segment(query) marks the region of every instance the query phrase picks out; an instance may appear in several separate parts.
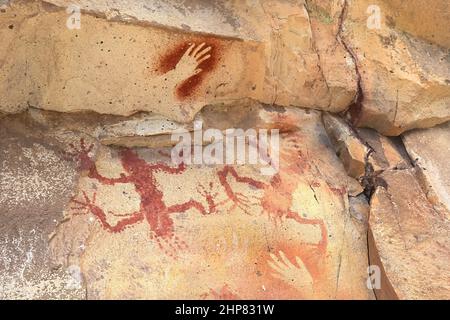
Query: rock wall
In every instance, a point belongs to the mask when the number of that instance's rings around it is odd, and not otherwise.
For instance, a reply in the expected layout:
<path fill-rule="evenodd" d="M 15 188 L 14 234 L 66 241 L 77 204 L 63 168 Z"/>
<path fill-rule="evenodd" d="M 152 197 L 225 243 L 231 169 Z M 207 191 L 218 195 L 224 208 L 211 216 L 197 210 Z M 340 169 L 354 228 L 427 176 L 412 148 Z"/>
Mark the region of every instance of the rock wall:
<path fill-rule="evenodd" d="M 370 200 L 368 227 L 368 248 L 371 271 L 380 276 L 372 278 L 375 295 L 379 299 L 447 299 L 450 291 L 449 280 L 450 270 L 449 239 L 450 235 L 447 186 L 449 177 L 447 160 L 449 153 L 448 145 L 443 141 L 449 135 L 448 125 L 442 125 L 435 128 L 416 130 L 407 133 L 402 137 L 405 142 L 405 147 L 400 140 L 383 136 L 371 129 L 352 130 L 346 122 L 333 116 L 325 114 L 323 118 L 325 127 L 335 144 L 335 148 L 349 175 L 356 176 L 364 188 L 364 193 Z M 433 135 L 433 142 L 429 139 Z"/>
<path fill-rule="evenodd" d="M 331 26 L 315 21 L 314 26 L 320 40 L 316 43 L 306 5 L 288 1 L 260 3 L 259 7 L 228 3 L 221 9 L 208 2 L 198 3 L 206 8 L 198 11 L 193 5 L 183 16 L 193 15 L 197 22 L 192 27 L 185 25 L 180 29 L 173 29 L 176 25 L 169 20 L 167 25 L 161 25 L 157 17 L 148 14 L 130 18 L 120 9 L 128 6 L 123 3 L 116 8 L 114 4 L 106 11 L 103 2 L 82 2 L 83 14 L 80 29 L 66 28 L 69 17 L 64 7 L 68 2 L 54 1 L 62 7 L 39 1 L 16 1 L 6 8 L 0 17 L 1 36 L 5 44 L 1 53 L 2 59 L 1 87 L 11 93 L 0 100 L 0 110 L 9 113 L 24 111 L 30 105 L 41 109 L 68 112 L 88 110 L 106 114 L 129 115 L 139 111 L 152 111 L 181 122 L 191 121 L 197 112 L 206 104 L 231 103 L 248 98 L 267 103 L 339 111 L 344 111 L 356 95 L 356 84 L 353 65 L 344 59 L 345 49 L 335 37 Z M 225 21 L 230 31 L 212 34 L 207 23 L 198 25 L 204 12 L 216 11 L 237 16 Z M 175 10 L 176 5 L 170 1 L 165 4 L 171 8 L 168 12 Z M 146 12 L 159 8 L 157 3 L 152 3 Z M 336 75 L 331 69 L 338 66 L 342 75 Z M 140 11 L 141 7 L 135 5 L 126 9 Z"/>
<path fill-rule="evenodd" d="M 449 194 L 450 82 L 449 1 L 317 0 L 188 1 L 64 0 L 13 0 L 0 2 L 0 299 L 450 299 L 450 199 Z M 245 157 L 228 160 L 228 133 L 234 137 L 231 155 L 243 148 Z M 269 134 L 272 140 L 265 144 L 251 138 L 251 132 Z M 180 134 L 190 142 L 178 150 Z"/>
<path fill-rule="evenodd" d="M 448 42 L 436 40 L 432 42 L 426 41 L 432 38 L 429 25 L 416 22 L 423 12 L 433 19 L 434 33 L 440 33 L 440 19 L 444 25 L 448 20 L 448 1 L 434 1 L 435 5 L 421 11 L 423 6 L 428 6 L 425 1 L 377 1 L 347 1 L 343 37 L 356 62 L 360 79 L 361 93 L 363 97 L 359 105 L 355 106 L 352 114 L 354 123 L 358 126 L 373 128 L 386 135 L 396 136 L 407 130 L 415 128 L 424 128 L 448 121 L 450 117 L 449 99 L 450 93 L 450 63 Z M 406 19 L 415 25 L 411 28 L 403 24 Z M 400 5 L 409 9 L 398 11 Z M 447 32 L 442 32 L 444 38 Z"/>

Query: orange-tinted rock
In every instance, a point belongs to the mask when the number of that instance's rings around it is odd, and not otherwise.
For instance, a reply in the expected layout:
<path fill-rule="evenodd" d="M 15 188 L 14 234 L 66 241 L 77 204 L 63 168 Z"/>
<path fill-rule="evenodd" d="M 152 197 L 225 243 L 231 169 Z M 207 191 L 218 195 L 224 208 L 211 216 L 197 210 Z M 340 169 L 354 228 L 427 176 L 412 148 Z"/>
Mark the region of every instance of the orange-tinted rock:
<path fill-rule="evenodd" d="M 245 299 L 282 298 L 351 298 L 366 299 L 372 297 L 366 286 L 367 255 L 366 248 L 366 223 L 349 213 L 346 174 L 328 142 L 318 113 L 297 110 L 290 117 L 296 117 L 299 130 L 282 134 L 280 142 L 280 172 L 273 176 L 262 176 L 256 168 L 249 165 L 175 167 L 167 157 L 167 150 L 151 149 L 113 149 L 101 146 L 97 159 L 89 170 L 84 170 L 77 189 L 79 193 L 67 207 L 64 219 L 56 230 L 51 244 L 56 262 L 65 263 L 65 257 L 69 256 L 71 264 L 79 265 L 86 280 L 88 298 L 193 298 L 210 297 L 212 292 L 231 292 L 233 296 Z M 269 110 L 267 116 L 274 114 L 274 123 L 279 117 Z"/>
<path fill-rule="evenodd" d="M 374 172 L 378 172 L 390 169 L 406 169 L 411 167 L 408 155 L 402 145 L 401 141 L 388 137 L 382 135 L 371 129 L 358 129 L 357 131 L 360 138 L 365 141 L 366 144 L 371 147 L 372 152 L 368 156 L 367 162 L 371 165 Z"/>
<path fill-rule="evenodd" d="M 419 176 L 419 181 L 429 200 L 436 208 L 442 212 L 450 212 L 450 168 L 449 164 L 450 154 L 450 148 L 449 144 L 450 138 L 450 123 L 446 123 L 432 128 L 415 130 L 405 133 L 402 137 L 407 151 L 418 170 Z"/>
<path fill-rule="evenodd" d="M 80 1 L 80 28 L 69 28 L 72 18 L 65 10 L 70 1 L 35 1 L 17 0 L 6 6 L 0 18 L 0 36 L 4 44 L 0 49 L 2 64 L 0 75 L 0 88 L 10 93 L 0 97 L 0 111 L 7 113 L 21 112 L 31 106 L 42 109 L 63 112 L 94 111 L 98 113 L 128 116 L 140 111 L 153 112 L 178 122 L 189 123 L 206 104 L 237 103 L 250 99 L 264 103 L 317 109 L 335 112 L 346 110 L 356 95 L 356 79 L 354 66 L 346 60 L 344 47 L 336 38 L 336 28 L 316 22 L 314 35 L 304 1 L 298 4 L 290 1 L 263 2 L 259 5 L 251 5 L 244 2 L 225 2 L 221 4 L 199 1 L 180 6 L 176 1 L 167 0 L 164 5 L 166 12 L 162 17 L 159 3 L 150 3 L 144 10 L 133 2 L 113 3 L 101 1 Z M 170 17 L 184 14 L 186 24 Z M 215 27 L 211 27 L 211 21 L 218 22 Z M 222 17 L 211 20 L 211 16 Z M 203 9 L 193 10 L 195 6 Z"/>
<path fill-rule="evenodd" d="M 445 0 L 426 1 L 420 0 L 411 0 L 406 2 L 401 0 L 382 0 L 383 4 L 387 6 L 390 15 L 385 15 L 386 23 L 408 33 L 444 47 L 450 48 L 450 34 L 448 31 L 448 26 L 450 19 L 450 3 Z"/>
<path fill-rule="evenodd" d="M 323 120 L 324 126 L 335 148 L 337 154 L 342 161 L 348 175 L 354 178 L 359 178 L 364 175 L 365 172 L 366 160 L 369 150 L 359 138 L 349 125 L 342 118 L 324 113 L 322 118 Z"/>
<path fill-rule="evenodd" d="M 369 235 L 369 250 L 370 264 L 380 267 L 381 273 L 381 287 L 374 290 L 378 299 L 450 299 L 450 258 L 449 254 L 450 242 L 450 223 L 447 217 L 435 210 L 428 200 L 416 179 L 413 170 L 395 170 L 393 171 L 386 171 L 380 176 L 384 181 L 384 186 L 379 186 L 373 195 L 370 204 Z"/>
<path fill-rule="evenodd" d="M 450 118 L 450 63 L 447 49 L 404 32 L 395 22 L 398 17 L 403 21 L 406 12 L 417 10 L 416 16 L 435 17 L 431 12 L 421 14 L 422 7 L 428 7 L 428 1 L 415 0 L 411 6 L 405 2 L 401 7 L 408 7 L 401 13 L 397 13 L 398 1 L 392 7 L 386 5 L 389 1 L 374 3 L 370 0 L 361 0 L 347 4 L 342 35 L 346 44 L 356 61 L 360 82 L 362 97 L 359 105 L 355 105 L 352 111 L 354 123 L 361 127 L 370 127 L 385 135 L 396 136 L 410 129 L 431 127 L 437 124 L 447 122 Z M 430 31 L 435 26 L 437 34 L 442 27 L 432 21 L 423 22 L 430 28 L 426 33 L 431 36 Z M 448 7 L 447 1 L 437 1 L 436 7 L 432 6 L 433 10 L 439 7 Z M 417 19 L 409 22 L 419 29 L 423 23 L 417 23 Z M 442 18 L 440 24 L 448 26 L 448 21 Z M 445 13 L 440 13 L 436 16 L 439 21 Z"/>
<path fill-rule="evenodd" d="M 344 2 L 331 1 L 325 0 L 308 0 L 306 1 L 311 23 L 311 28 L 320 62 L 320 68 L 325 80 L 328 89 L 330 100 L 330 104 L 329 108 L 332 112 L 338 105 L 340 110 L 344 106 L 350 106 L 356 99 L 358 87 L 357 81 L 358 81 L 353 58 L 342 43 L 340 36 L 341 16 L 344 9 Z"/>

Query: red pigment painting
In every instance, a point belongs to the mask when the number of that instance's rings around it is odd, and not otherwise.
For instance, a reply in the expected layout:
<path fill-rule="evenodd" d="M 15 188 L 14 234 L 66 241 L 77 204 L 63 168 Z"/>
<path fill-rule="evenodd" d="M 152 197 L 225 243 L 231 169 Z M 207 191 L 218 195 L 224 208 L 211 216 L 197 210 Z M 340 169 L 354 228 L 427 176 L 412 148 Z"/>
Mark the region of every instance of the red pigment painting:
<path fill-rule="evenodd" d="M 225 284 L 223 287 L 218 290 L 210 289 L 210 291 L 201 295 L 200 294 L 200 298 L 204 300 L 208 299 L 219 300 L 239 300 L 241 299 L 238 295 L 234 293 L 228 284 Z"/>
<path fill-rule="evenodd" d="M 327 230 L 324 221 L 320 219 L 309 219 L 301 217 L 299 214 L 289 209 L 292 203 L 292 193 L 288 190 L 284 190 L 283 185 L 280 181 L 280 175 L 278 174 L 274 175 L 269 184 L 247 177 L 240 176 L 232 166 L 225 166 L 218 174 L 221 185 L 223 186 L 228 197 L 237 206 L 247 213 L 250 208 L 249 202 L 247 197 L 241 193 L 235 193 L 228 182 L 228 176 L 232 177 L 238 182 L 247 184 L 253 188 L 260 189 L 265 191 L 263 197 L 259 200 L 265 212 L 268 213 L 271 218 L 273 218 L 275 223 L 283 218 L 292 219 L 300 224 L 315 225 L 319 227 L 321 231 L 321 240 L 317 245 L 320 252 L 324 253 L 326 249 L 328 236 L 327 235 Z M 281 199 L 283 199 L 284 204 L 278 205 L 277 199 Z M 286 196 L 288 196 L 288 200 L 286 203 Z"/>
<path fill-rule="evenodd" d="M 78 206 L 72 208 L 78 210 L 85 210 L 91 213 L 97 217 L 104 229 L 110 232 L 115 233 L 121 232 L 127 227 L 145 220 L 149 225 L 152 232 L 151 236 L 165 252 L 172 256 L 174 254 L 163 248 L 163 242 L 176 251 L 176 249 L 185 247 L 184 242 L 174 235 L 173 221 L 170 214 L 184 212 L 192 208 L 197 209 L 200 213 L 205 215 L 213 213 L 217 210 L 213 200 L 214 194 L 209 194 L 204 187 L 199 187 L 199 192 L 204 195 L 208 204 L 208 208 L 205 208 L 202 203 L 194 200 L 168 207 L 163 200 L 163 193 L 159 188 L 154 174 L 157 172 L 163 172 L 175 175 L 181 173 L 187 169 L 183 163 L 176 167 L 171 167 L 165 164 L 160 163 L 154 164 L 148 163 L 139 157 L 135 151 L 127 148 L 120 151 L 121 163 L 126 173 L 121 174 L 120 178 L 108 178 L 101 175 L 97 170 L 95 163 L 89 156 L 89 152 L 92 150 L 93 146 L 86 147 L 84 140 L 82 139 L 78 150 L 72 144 L 71 147 L 74 152 L 78 153 L 78 157 L 81 169 L 88 171 L 88 177 L 94 179 L 105 185 L 113 185 L 123 183 L 130 183 L 134 185 L 136 191 L 140 196 L 140 210 L 127 216 L 112 226 L 107 220 L 107 216 L 103 209 L 95 204 L 95 193 L 91 200 L 84 191 L 82 200 L 72 199 L 72 202 Z M 172 243 L 177 247 L 172 247 Z"/>
<path fill-rule="evenodd" d="M 192 199 L 184 203 L 167 206 L 163 199 L 163 193 L 158 185 L 155 176 L 155 172 L 162 172 L 172 175 L 178 175 L 186 170 L 186 166 L 182 163 L 175 168 L 163 163 L 148 163 L 139 157 L 135 151 L 127 148 L 121 149 L 119 153 L 122 166 L 125 172 L 118 178 L 110 178 L 102 176 L 98 171 L 94 161 L 90 158 L 89 153 L 92 149 L 92 144 L 88 148 L 82 138 L 79 149 L 71 145 L 72 150 L 71 155 L 76 154 L 81 170 L 87 171 L 88 177 L 96 180 L 104 185 L 112 185 L 124 183 L 132 183 L 136 191 L 140 196 L 140 210 L 129 215 L 113 225 L 108 222 L 106 212 L 95 203 L 95 192 L 92 198 L 82 191 L 82 199 L 73 198 L 72 202 L 76 205 L 73 209 L 81 210 L 85 213 L 91 213 L 98 218 L 103 228 L 112 233 L 117 233 L 134 224 L 146 221 L 151 229 L 151 239 L 155 240 L 161 248 L 169 255 L 174 256 L 177 249 L 182 249 L 187 246 L 174 233 L 174 225 L 171 214 L 185 212 L 193 208 L 205 216 L 217 212 L 218 206 L 230 201 L 234 204 L 229 210 L 229 212 L 237 207 L 249 214 L 250 205 L 247 196 L 238 192 L 234 192 L 228 180 L 232 178 L 239 183 L 247 184 L 251 188 L 264 191 L 264 195 L 258 200 L 264 211 L 276 222 L 281 219 L 291 219 L 301 224 L 318 226 L 321 231 L 321 240 L 316 246 L 320 253 L 325 253 L 327 244 L 327 231 L 324 221 L 320 219 L 307 219 L 289 209 L 292 202 L 292 186 L 283 184 L 279 173 L 273 176 L 269 184 L 252 178 L 240 176 L 234 167 L 227 165 L 217 172 L 219 182 L 223 187 L 228 199 L 219 203 L 215 201 L 218 194 L 209 192 L 203 185 L 198 188 L 199 193 L 206 199 L 207 208 L 201 203 Z M 209 183 L 209 191 L 213 186 L 213 182 Z M 172 250 L 164 250 L 167 244 Z"/>
<path fill-rule="evenodd" d="M 176 91 L 177 98 L 182 101 L 194 95 L 209 73 L 211 73 L 216 67 L 221 57 L 220 53 L 222 48 L 221 44 L 217 39 L 210 37 L 199 38 L 191 41 L 186 41 L 177 45 L 161 57 L 156 71 L 160 74 L 165 74 L 170 71 L 176 69 L 178 65 L 189 58 L 193 58 L 197 61 L 196 72 L 177 86 Z"/>

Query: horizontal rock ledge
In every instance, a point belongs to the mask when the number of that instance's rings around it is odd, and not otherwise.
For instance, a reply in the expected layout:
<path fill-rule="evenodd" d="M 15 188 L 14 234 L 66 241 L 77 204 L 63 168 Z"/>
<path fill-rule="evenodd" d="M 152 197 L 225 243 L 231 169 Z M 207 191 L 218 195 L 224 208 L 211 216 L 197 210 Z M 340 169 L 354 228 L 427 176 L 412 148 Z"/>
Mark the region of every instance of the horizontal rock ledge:
<path fill-rule="evenodd" d="M 356 79 L 354 67 L 345 56 L 345 49 L 336 37 L 337 18 L 333 24 L 323 23 L 309 13 L 305 3 L 295 5 L 289 1 L 281 1 L 271 5 L 262 4 L 253 11 L 247 19 L 255 22 L 246 26 L 259 34 L 257 41 L 236 35 L 232 38 L 221 35 L 200 33 L 166 26 L 131 22 L 118 16 L 109 20 L 97 16 L 106 7 L 96 6 L 96 16 L 82 11 L 79 17 L 79 29 L 76 23 L 78 18 L 67 13 L 64 7 L 50 6 L 46 2 L 21 0 L 11 2 L 0 15 L 0 35 L 4 44 L 0 50 L 2 65 L 0 73 L 0 90 L 9 93 L 0 97 L 0 111 L 8 113 L 20 112 L 31 105 L 37 108 L 64 112 L 93 111 L 100 113 L 128 116 L 139 111 L 154 112 L 179 122 L 190 122 L 202 107 L 208 104 L 237 102 L 248 98 L 265 103 L 320 109 L 335 112 L 344 111 L 352 102 L 356 94 Z M 247 8 L 242 4 L 233 9 L 241 20 Z M 58 5 L 68 4 L 58 0 Z"/>

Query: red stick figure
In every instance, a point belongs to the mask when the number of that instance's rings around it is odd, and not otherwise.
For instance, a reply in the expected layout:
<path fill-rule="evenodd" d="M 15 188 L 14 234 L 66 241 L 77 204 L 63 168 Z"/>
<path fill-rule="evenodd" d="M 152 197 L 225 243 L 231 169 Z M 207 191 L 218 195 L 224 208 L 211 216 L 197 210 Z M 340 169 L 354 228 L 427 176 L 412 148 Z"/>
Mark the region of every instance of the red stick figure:
<path fill-rule="evenodd" d="M 300 224 L 315 225 L 320 227 L 322 237 L 320 241 L 317 245 L 318 249 L 323 253 L 327 245 L 327 230 L 324 221 L 320 219 L 310 219 L 301 217 L 299 214 L 289 209 L 292 202 L 292 191 L 289 186 L 284 186 L 281 182 L 280 174 L 274 175 L 269 183 L 265 183 L 252 178 L 240 176 L 232 166 L 226 166 L 218 172 L 219 180 L 224 188 L 228 197 L 235 205 L 231 208 L 237 207 L 241 208 L 244 212 L 248 212 L 250 206 L 248 197 L 240 193 L 234 192 L 228 181 L 229 176 L 233 177 L 237 182 L 246 184 L 256 189 L 264 190 L 264 194 L 260 200 L 263 210 L 268 213 L 270 217 L 277 219 L 285 218 L 294 220 Z M 279 203 L 275 199 L 280 198 L 284 200 Z"/>
<path fill-rule="evenodd" d="M 149 225 L 152 232 L 151 238 L 156 240 L 160 247 L 162 248 L 161 240 L 165 241 L 172 249 L 176 249 L 166 240 L 173 240 L 179 249 L 185 246 L 174 234 L 174 227 L 171 214 L 176 213 L 185 212 L 190 209 L 197 209 L 201 214 L 206 215 L 216 212 L 216 205 L 213 199 L 217 194 L 211 194 L 203 187 L 199 187 L 198 191 L 205 197 L 208 204 L 207 210 L 202 203 L 192 199 L 185 203 L 173 205 L 168 207 L 163 200 L 163 193 L 159 188 L 154 174 L 157 172 L 164 172 L 170 174 L 180 174 L 186 170 L 186 166 L 182 163 L 177 167 L 171 167 L 165 164 L 161 163 L 152 164 L 147 162 L 139 157 L 136 152 L 130 149 L 122 149 L 119 154 L 123 168 L 126 173 L 122 173 L 119 178 L 110 178 L 102 176 L 98 171 L 96 166 L 89 154 L 93 146 L 86 147 L 83 138 L 80 144 L 80 150 L 76 150 L 73 145 L 71 146 L 78 154 L 81 169 L 88 171 L 88 177 L 94 179 L 105 185 L 112 185 L 126 183 L 130 183 L 134 185 L 136 191 L 140 196 L 140 209 L 114 224 L 109 223 L 105 212 L 102 208 L 95 204 L 96 195 L 95 192 L 91 200 L 83 190 L 83 200 L 73 199 L 72 201 L 78 206 L 73 209 L 85 210 L 96 216 L 105 230 L 114 233 L 122 232 L 127 227 L 146 220 Z M 212 182 L 209 187 L 212 188 Z"/>

